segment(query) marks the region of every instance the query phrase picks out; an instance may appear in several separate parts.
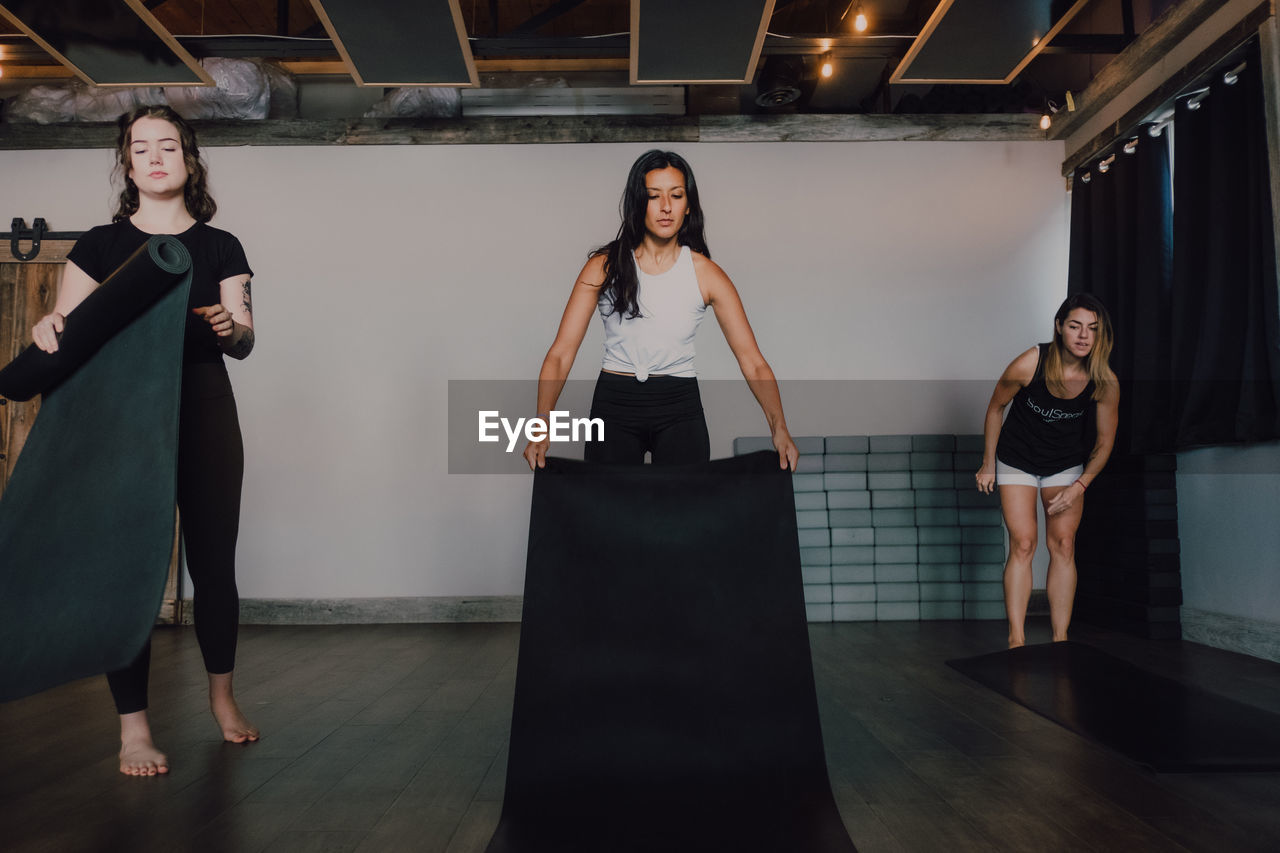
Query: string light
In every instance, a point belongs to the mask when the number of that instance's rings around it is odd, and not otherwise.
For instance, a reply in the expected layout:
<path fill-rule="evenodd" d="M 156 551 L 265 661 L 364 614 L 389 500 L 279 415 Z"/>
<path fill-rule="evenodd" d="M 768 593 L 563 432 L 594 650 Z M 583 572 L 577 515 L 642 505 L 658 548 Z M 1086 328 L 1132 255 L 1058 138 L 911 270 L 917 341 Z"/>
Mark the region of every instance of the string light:
<path fill-rule="evenodd" d="M 866 15 L 863 10 L 863 5 L 860 1 L 856 3 L 856 10 L 853 0 L 851 0 L 840 17 L 839 21 L 842 22 L 851 10 L 855 10 L 854 24 L 854 28 L 857 32 L 861 33 L 866 31 L 868 27 L 868 20 Z"/>
<path fill-rule="evenodd" d="M 834 68 L 829 54 L 824 54 L 822 63 L 820 67 L 820 73 L 823 78 L 829 78 L 832 76 Z"/>
<path fill-rule="evenodd" d="M 1047 131 L 1051 128 L 1052 116 L 1056 114 L 1060 108 L 1053 100 L 1046 100 L 1046 110 L 1042 115 L 1039 124 L 1041 130 Z"/>

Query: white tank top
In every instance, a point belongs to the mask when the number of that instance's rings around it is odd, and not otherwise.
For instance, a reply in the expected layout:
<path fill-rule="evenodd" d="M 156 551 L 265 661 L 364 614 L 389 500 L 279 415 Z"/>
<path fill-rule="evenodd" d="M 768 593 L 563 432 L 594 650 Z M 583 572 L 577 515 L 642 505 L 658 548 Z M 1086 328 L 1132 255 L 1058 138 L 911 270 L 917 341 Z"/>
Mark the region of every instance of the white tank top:
<path fill-rule="evenodd" d="M 601 297 L 598 308 L 603 320 L 605 333 L 603 369 L 634 374 L 641 383 L 651 375 L 667 375 L 679 377 L 694 377 L 695 335 L 706 310 L 697 282 L 691 250 L 683 245 L 672 268 L 658 275 L 647 275 L 636 265 L 638 284 L 637 300 L 641 317 L 627 319 L 624 312 L 609 313 L 613 303 L 606 297 Z"/>

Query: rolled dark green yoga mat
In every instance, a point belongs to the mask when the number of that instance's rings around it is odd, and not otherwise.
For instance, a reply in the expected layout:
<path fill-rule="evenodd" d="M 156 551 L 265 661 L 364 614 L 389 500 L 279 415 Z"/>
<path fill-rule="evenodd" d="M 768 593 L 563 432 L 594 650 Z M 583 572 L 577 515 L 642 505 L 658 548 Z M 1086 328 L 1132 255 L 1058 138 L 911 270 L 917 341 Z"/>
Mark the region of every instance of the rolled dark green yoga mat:
<path fill-rule="evenodd" d="M 488 853 L 708 853 L 848 853 L 854 850 L 832 797 L 825 761 L 808 637 L 791 477 L 771 451 L 695 465 L 662 467 L 597 465 L 552 458 L 535 474 L 519 654 L 504 803 Z"/>
<path fill-rule="evenodd" d="M 186 248 L 173 236 L 154 236 L 69 315 L 60 345 L 61 358 L 43 358 L 26 351 L 4 370 L 0 390 L 46 394 L 0 503 L 0 701 L 15 699 L 78 678 L 122 668 L 134 659 L 149 635 L 161 601 L 173 543 L 178 420 L 184 335 L 191 260 Z"/>

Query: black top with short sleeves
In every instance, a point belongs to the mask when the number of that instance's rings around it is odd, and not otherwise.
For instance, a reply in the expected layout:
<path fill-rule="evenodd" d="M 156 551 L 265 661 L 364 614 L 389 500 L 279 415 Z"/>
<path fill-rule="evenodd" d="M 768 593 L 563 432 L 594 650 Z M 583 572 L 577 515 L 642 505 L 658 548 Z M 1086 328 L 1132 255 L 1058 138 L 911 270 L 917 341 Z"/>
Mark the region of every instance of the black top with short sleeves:
<path fill-rule="evenodd" d="M 1047 477 L 1080 464 L 1088 457 L 1088 420 L 1095 408 L 1093 397 L 1096 386 L 1092 379 L 1078 395 L 1070 399 L 1059 398 L 1050 393 L 1044 375 L 1044 363 L 1049 344 L 1040 344 L 1038 363 L 1032 380 L 1015 395 L 1001 430 L 997 447 L 997 460 L 1027 473 Z"/>
<path fill-rule="evenodd" d="M 220 282 L 233 276 L 252 273 L 239 240 L 232 234 L 204 223 L 198 223 L 176 236 L 190 252 L 192 259 L 192 281 L 188 309 L 222 303 Z M 81 236 L 68 254 L 68 259 L 100 284 L 151 236 L 137 228 L 127 218 L 110 224 L 94 227 Z M 213 331 L 203 318 L 188 311 L 184 344 L 184 364 L 222 362 L 223 355 Z"/>

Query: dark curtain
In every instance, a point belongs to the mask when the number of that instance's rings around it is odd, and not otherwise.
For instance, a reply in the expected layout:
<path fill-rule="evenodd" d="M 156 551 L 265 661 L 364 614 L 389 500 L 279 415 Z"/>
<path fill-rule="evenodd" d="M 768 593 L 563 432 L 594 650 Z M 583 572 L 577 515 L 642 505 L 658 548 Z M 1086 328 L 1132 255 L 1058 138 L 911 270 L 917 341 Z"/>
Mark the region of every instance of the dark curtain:
<path fill-rule="evenodd" d="M 1233 86 L 1216 74 L 1209 93 L 1194 110 L 1190 99 L 1179 102 L 1175 118 L 1175 222 L 1171 368 L 1176 393 L 1171 415 L 1177 447 L 1269 440 L 1280 436 L 1277 402 L 1280 374 L 1280 335 L 1267 151 L 1259 53 L 1255 45 L 1246 58 L 1246 66 Z"/>
<path fill-rule="evenodd" d="M 1111 312 L 1117 336 L 1111 362 L 1120 378 L 1122 395 L 1116 449 L 1120 453 L 1166 452 L 1193 446 L 1271 440 L 1280 436 L 1280 328 L 1260 61 L 1255 43 L 1235 84 L 1228 85 L 1216 74 L 1210 90 L 1193 111 L 1187 98 L 1178 103 L 1174 120 L 1172 185 L 1167 132 L 1156 139 L 1141 131 L 1133 154 L 1118 151 L 1105 174 L 1096 162 L 1077 170 L 1073 178 L 1069 293 L 1087 291 L 1099 297 Z"/>
<path fill-rule="evenodd" d="M 1119 149 L 1106 172 L 1101 171 L 1096 163 L 1076 171 L 1073 182 L 1069 293 L 1088 292 L 1098 297 L 1111 313 L 1116 339 L 1110 362 L 1121 380 L 1121 405 L 1116 447 L 1119 452 L 1141 452 L 1165 447 L 1169 439 L 1166 413 L 1170 405 L 1167 378 L 1173 226 L 1168 133 L 1152 138 L 1144 128 L 1130 154 Z"/>

